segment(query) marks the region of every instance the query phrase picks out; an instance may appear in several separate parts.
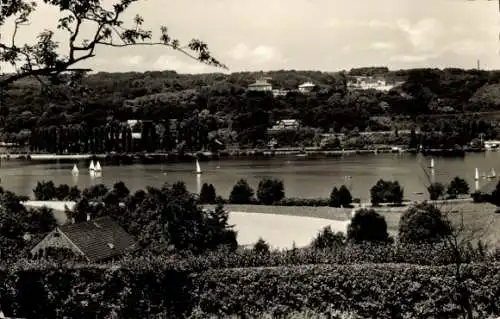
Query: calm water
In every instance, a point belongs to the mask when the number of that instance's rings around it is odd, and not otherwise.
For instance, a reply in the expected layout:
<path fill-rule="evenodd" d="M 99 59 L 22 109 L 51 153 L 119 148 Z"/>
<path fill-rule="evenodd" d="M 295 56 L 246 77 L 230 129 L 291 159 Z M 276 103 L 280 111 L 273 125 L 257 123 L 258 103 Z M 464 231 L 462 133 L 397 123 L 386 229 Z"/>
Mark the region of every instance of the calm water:
<path fill-rule="evenodd" d="M 369 190 L 378 179 L 398 180 L 405 189 L 405 198 L 413 200 L 427 198 L 426 186 L 427 178 L 424 170 L 432 175 L 429 169 L 430 157 L 406 154 L 378 154 L 376 155 L 348 155 L 340 158 L 314 159 L 295 157 L 254 160 L 236 160 L 201 163 L 203 173 L 199 178 L 194 174 L 195 164 L 185 163 L 157 165 L 112 166 L 103 167 L 102 177 L 91 178 L 83 162 L 79 163 L 80 175 L 74 178 L 71 173 L 72 164 L 35 164 L 31 162 L 8 161 L 2 160 L 0 171 L 1 185 L 6 189 L 25 195 L 32 196 L 32 191 L 38 180 L 52 180 L 57 184 L 63 183 L 83 188 L 99 183 L 110 185 L 121 180 L 132 190 L 143 188 L 148 185 L 159 186 L 166 182 L 172 183 L 180 180 L 185 182 L 189 190 L 196 192 L 203 182 L 214 184 L 218 194 L 227 197 L 236 181 L 241 178 L 246 178 L 250 185 L 256 189 L 259 180 L 265 176 L 278 178 L 284 180 L 286 196 L 307 198 L 327 197 L 333 187 L 345 184 L 350 187 L 354 196 L 369 201 Z M 445 183 L 457 175 L 466 179 L 474 190 L 474 171 L 477 166 L 481 173 L 489 173 L 492 167 L 500 174 L 500 152 L 468 154 L 465 158 L 435 158 L 434 180 Z M 483 185 L 488 180 L 481 180 L 478 184 Z M 422 191 L 424 195 L 415 194 Z"/>

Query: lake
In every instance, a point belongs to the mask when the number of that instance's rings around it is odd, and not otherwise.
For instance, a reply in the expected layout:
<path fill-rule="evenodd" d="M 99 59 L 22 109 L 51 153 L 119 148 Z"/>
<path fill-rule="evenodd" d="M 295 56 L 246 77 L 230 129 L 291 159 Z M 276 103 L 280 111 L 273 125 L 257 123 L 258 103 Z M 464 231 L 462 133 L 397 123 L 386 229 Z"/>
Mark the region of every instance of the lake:
<path fill-rule="evenodd" d="M 15 160 L 2 160 L 0 170 L 1 186 L 16 193 L 30 196 L 38 180 L 53 180 L 56 185 L 63 183 L 83 188 L 100 183 L 111 185 L 118 181 L 123 181 L 132 191 L 149 186 L 160 186 L 166 182 L 184 181 L 190 191 L 197 192 L 202 183 L 212 183 L 220 196 L 227 197 L 238 179 L 245 178 L 255 190 L 260 179 L 264 177 L 280 178 L 284 181 L 286 196 L 305 198 L 328 197 L 333 187 L 345 184 L 350 188 L 354 197 L 358 197 L 365 201 L 369 200 L 369 190 L 378 179 L 397 180 L 404 187 L 406 199 L 415 200 L 427 198 L 426 186 L 428 179 L 425 172 L 435 181 L 447 183 L 456 175 L 465 178 L 474 190 L 474 171 L 476 167 L 483 173 L 489 174 L 491 168 L 500 173 L 500 152 L 487 152 L 483 153 L 471 153 L 462 158 L 434 157 L 435 167 L 433 175 L 429 167 L 430 157 L 408 154 L 374 154 L 360 155 L 352 154 L 336 158 L 325 158 L 313 159 L 295 156 L 254 160 L 250 159 L 225 160 L 200 163 L 204 174 L 200 176 L 194 175 L 195 163 L 181 163 L 157 165 L 105 166 L 101 177 L 91 178 L 86 168 L 88 164 L 83 161 L 79 163 L 80 174 L 77 178 L 71 175 L 72 164 L 54 163 L 50 164 Z M 488 181 L 480 179 L 478 187 Z"/>

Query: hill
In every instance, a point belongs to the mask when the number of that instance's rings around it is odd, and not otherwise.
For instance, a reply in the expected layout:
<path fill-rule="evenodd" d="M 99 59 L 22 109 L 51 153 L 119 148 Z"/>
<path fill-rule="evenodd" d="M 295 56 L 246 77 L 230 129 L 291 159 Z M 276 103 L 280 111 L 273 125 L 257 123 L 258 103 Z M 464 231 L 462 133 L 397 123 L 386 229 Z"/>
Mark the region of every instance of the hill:
<path fill-rule="evenodd" d="M 498 111 L 500 71 L 492 71 L 451 69 L 417 69 L 392 71 L 385 68 L 362 68 L 338 73 L 314 71 L 283 70 L 263 72 L 244 72 L 228 74 L 179 74 L 173 71 L 113 73 L 99 73 L 86 76 L 81 82 L 63 83 L 47 88 L 31 79 L 16 83 L 3 96 L 0 120 L 4 140 L 29 144 L 37 150 L 42 150 L 34 135 L 60 136 L 69 134 L 55 131 L 60 125 L 81 135 L 92 135 L 94 128 L 121 127 L 126 120 L 134 119 L 152 121 L 155 125 L 175 119 L 175 142 L 163 143 L 170 131 L 156 127 L 151 148 L 156 149 L 182 147 L 195 150 L 209 147 L 212 140 L 217 138 L 225 143 L 243 146 L 263 146 L 269 141 L 268 128 L 280 119 L 298 119 L 305 130 L 292 139 L 296 145 L 310 145 L 320 132 L 372 131 L 419 128 L 430 133 L 437 127 L 439 131 L 452 132 L 450 144 L 465 144 L 482 133 L 487 137 L 497 137 L 491 121 L 479 120 L 473 113 Z M 348 85 L 354 78 L 364 76 L 403 83 L 387 91 L 372 89 L 351 89 Z M 268 77 L 273 87 L 291 91 L 280 96 L 262 92 L 247 92 L 247 85 L 262 77 Z M 307 95 L 294 91 L 303 82 L 312 82 L 318 87 Z M 435 117 L 435 115 L 456 115 L 452 120 Z M 384 117 L 392 120 L 382 125 L 375 119 Z M 480 127 L 463 132 L 463 127 Z"/>

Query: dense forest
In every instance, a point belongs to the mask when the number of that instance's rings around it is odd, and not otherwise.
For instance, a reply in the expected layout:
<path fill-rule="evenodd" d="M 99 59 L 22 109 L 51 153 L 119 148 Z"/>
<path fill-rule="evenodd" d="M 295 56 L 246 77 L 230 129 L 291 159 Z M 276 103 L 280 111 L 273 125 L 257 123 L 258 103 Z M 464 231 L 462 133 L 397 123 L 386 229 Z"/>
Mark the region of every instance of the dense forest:
<path fill-rule="evenodd" d="M 214 141 L 237 147 L 257 147 L 267 145 L 271 137 L 268 130 L 277 120 L 296 119 L 300 121 L 300 129 L 275 136 L 280 144 L 288 146 L 317 146 L 321 133 L 343 133 L 352 137 L 361 132 L 394 131 L 397 137 L 399 131 L 420 132 L 420 141 L 425 146 L 464 145 L 481 135 L 486 138 L 496 138 L 496 112 L 500 106 L 500 71 L 448 69 L 418 69 L 391 71 L 386 68 L 362 68 L 334 73 L 311 71 L 284 71 L 200 74 L 193 75 L 179 74 L 173 71 L 134 73 L 100 73 L 87 75 L 78 81 L 70 81 L 49 87 L 42 86 L 34 79 L 17 82 L 1 94 L 0 123 L 3 141 L 30 145 L 33 152 L 82 153 L 170 150 L 180 149 L 195 151 L 214 148 Z M 274 88 L 294 90 L 302 83 L 310 81 L 318 85 L 309 95 L 290 90 L 285 96 L 274 96 L 269 92 L 249 92 L 246 87 L 260 77 L 268 77 Z M 374 90 L 350 90 L 347 85 L 354 76 L 374 76 L 403 83 L 386 92 Z M 139 141 L 132 141 L 133 132 L 142 133 Z M 140 120 L 134 127 L 127 124 L 127 120 Z"/>

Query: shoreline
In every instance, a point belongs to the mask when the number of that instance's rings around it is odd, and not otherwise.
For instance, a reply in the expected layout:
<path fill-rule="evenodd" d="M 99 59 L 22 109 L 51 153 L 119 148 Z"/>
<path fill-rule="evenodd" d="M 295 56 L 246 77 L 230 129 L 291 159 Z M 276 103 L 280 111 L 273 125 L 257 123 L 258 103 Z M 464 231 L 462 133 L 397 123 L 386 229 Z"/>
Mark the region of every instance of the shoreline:
<path fill-rule="evenodd" d="M 156 153 L 125 153 L 77 154 L 58 154 L 52 153 L 34 154 L 28 153 L 6 154 L 0 154 L 1 159 L 23 160 L 35 162 L 54 161 L 69 161 L 92 160 L 99 160 L 109 162 L 125 162 L 123 164 L 132 164 L 138 160 L 144 164 L 152 163 L 175 162 L 182 162 L 197 159 L 204 161 L 253 157 L 271 158 L 296 156 L 298 158 L 317 158 L 340 157 L 348 155 L 404 154 L 416 154 L 420 153 L 426 156 L 446 156 L 457 157 L 464 156 L 468 153 L 488 152 L 484 149 L 466 149 L 462 150 L 432 149 L 420 151 L 413 149 L 394 148 L 384 147 L 385 148 L 361 149 L 323 150 L 313 148 L 292 148 L 270 149 L 255 149 L 223 150 L 215 153 L 210 151 L 188 152 L 184 154 L 179 154 L 174 152 Z"/>

